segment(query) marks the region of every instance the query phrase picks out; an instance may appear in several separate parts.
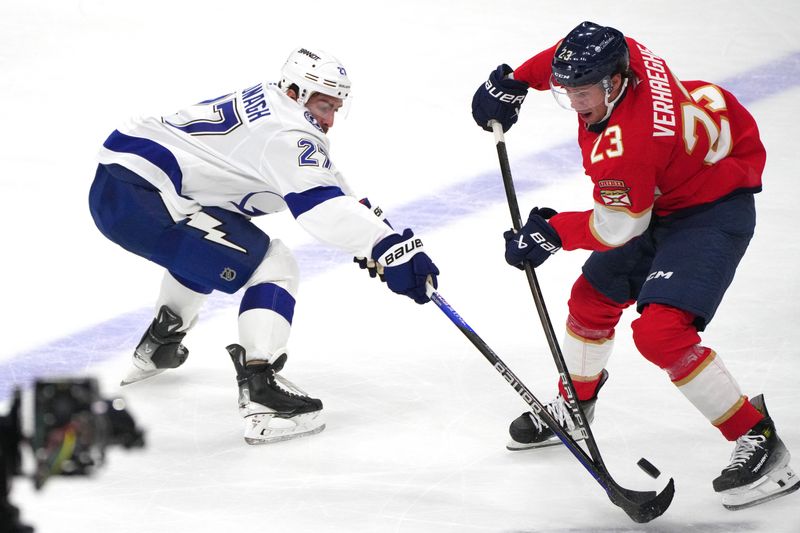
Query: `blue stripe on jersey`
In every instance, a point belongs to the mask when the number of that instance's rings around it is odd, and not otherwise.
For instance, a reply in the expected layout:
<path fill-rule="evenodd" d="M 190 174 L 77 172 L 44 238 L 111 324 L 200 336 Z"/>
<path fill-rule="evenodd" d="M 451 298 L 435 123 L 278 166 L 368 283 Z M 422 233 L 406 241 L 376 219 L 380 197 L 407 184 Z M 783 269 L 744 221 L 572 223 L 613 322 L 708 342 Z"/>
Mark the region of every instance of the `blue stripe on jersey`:
<path fill-rule="evenodd" d="M 290 193 L 285 196 L 284 199 L 292 214 L 296 218 L 323 202 L 336 197 L 344 196 L 343 192 L 339 187 L 333 186 L 320 186 L 298 193 Z"/>
<path fill-rule="evenodd" d="M 176 158 L 168 149 L 152 140 L 127 135 L 115 130 L 106 140 L 103 145 L 107 149 L 117 152 L 129 153 L 138 155 L 161 169 L 170 179 L 177 193 L 182 196 L 181 192 L 182 184 L 182 171 Z"/>
<path fill-rule="evenodd" d="M 245 292 L 240 303 L 239 313 L 240 315 L 249 310 L 254 309 L 269 309 L 279 314 L 291 324 L 292 322 L 295 304 L 295 300 L 289 292 L 275 284 L 271 283 L 263 283 L 249 287 Z"/>

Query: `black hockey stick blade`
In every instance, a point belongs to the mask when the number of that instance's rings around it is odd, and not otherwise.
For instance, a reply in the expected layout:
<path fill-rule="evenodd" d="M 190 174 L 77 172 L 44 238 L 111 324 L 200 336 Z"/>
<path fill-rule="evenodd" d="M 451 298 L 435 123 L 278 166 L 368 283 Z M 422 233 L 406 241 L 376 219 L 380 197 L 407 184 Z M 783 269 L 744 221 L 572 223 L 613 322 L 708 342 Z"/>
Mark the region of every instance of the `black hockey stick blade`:
<path fill-rule="evenodd" d="M 648 522 L 663 514 L 671 504 L 674 494 L 674 482 L 671 478 L 666 486 L 659 495 L 654 491 L 635 491 L 623 488 L 615 482 L 600 459 L 589 457 L 586 453 L 547 413 L 541 403 L 496 354 L 443 297 L 435 291 L 432 285 L 428 284 L 426 288 L 428 296 L 436 305 L 467 338 L 523 399 L 532 409 L 537 405 L 541 416 L 566 447 L 572 453 L 606 492 L 612 502 L 623 510 L 633 520 L 638 523 Z"/>
<path fill-rule="evenodd" d="M 664 489 L 659 493 L 652 491 L 635 491 L 621 487 L 611 479 L 606 479 L 607 485 L 607 493 L 612 502 L 625 511 L 632 520 L 638 523 L 646 523 L 662 515 L 669 508 L 674 496 L 674 481 L 671 477 Z"/>

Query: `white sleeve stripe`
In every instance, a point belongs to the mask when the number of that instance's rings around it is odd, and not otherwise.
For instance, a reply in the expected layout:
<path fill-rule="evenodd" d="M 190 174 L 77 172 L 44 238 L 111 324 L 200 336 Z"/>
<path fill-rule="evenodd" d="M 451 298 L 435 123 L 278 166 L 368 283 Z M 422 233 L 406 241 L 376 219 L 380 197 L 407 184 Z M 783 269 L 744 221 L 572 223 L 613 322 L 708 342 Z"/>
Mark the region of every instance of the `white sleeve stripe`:
<path fill-rule="evenodd" d="M 589 219 L 590 230 L 593 236 L 600 242 L 609 247 L 618 247 L 644 232 L 649 225 L 652 215 L 652 207 L 641 213 L 634 213 L 626 209 L 609 207 L 596 202 L 594 210 Z"/>

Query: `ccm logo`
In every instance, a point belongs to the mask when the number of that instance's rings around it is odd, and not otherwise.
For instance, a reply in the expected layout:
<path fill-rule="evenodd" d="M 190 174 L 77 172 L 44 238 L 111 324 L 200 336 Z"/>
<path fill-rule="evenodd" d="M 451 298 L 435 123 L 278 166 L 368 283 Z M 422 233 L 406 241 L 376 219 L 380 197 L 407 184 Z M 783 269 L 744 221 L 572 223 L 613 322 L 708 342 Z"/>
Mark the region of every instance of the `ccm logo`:
<path fill-rule="evenodd" d="M 648 281 L 654 279 L 662 278 L 666 279 L 670 279 L 673 274 L 673 272 L 672 271 L 668 272 L 658 271 L 656 272 L 650 273 L 646 279 Z"/>
<path fill-rule="evenodd" d="M 416 238 L 403 244 L 396 248 L 390 253 L 384 256 L 385 266 L 389 266 L 409 254 L 412 255 L 415 250 L 417 251 L 422 248 L 423 244 L 420 238 Z"/>
<path fill-rule="evenodd" d="M 502 102 L 514 104 L 519 104 L 524 103 L 525 95 L 514 95 L 502 92 L 501 90 L 493 86 L 491 82 L 487 79 L 485 86 L 486 89 L 492 97 L 496 98 Z"/>

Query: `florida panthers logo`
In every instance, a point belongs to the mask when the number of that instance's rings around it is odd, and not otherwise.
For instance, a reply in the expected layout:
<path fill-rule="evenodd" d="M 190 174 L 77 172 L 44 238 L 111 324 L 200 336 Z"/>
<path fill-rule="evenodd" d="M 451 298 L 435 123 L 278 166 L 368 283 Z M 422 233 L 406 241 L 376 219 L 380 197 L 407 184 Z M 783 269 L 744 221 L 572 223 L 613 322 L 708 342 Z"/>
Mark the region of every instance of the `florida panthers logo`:
<path fill-rule="evenodd" d="M 605 206 L 618 207 L 631 207 L 632 203 L 629 194 L 630 188 L 626 186 L 625 181 L 612 179 L 610 180 L 602 180 L 597 183 L 600 189 L 599 194 Z"/>

